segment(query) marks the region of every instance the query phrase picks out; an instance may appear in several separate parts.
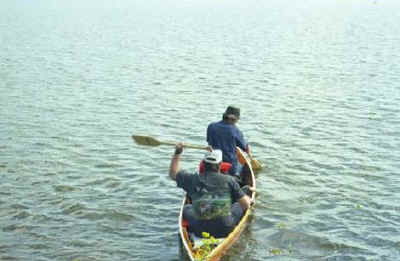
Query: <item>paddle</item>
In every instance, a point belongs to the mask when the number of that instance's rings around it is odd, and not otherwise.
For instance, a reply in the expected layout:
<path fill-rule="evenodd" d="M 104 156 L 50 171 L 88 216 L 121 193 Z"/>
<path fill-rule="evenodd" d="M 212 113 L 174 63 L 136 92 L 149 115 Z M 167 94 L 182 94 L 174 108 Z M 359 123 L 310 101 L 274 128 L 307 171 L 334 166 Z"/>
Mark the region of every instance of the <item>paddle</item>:
<path fill-rule="evenodd" d="M 250 156 L 249 157 L 251 166 L 253 170 L 254 171 L 258 171 L 262 169 L 263 167 L 261 163 L 257 160 L 253 158 L 251 153 L 246 155 Z M 245 154 L 239 153 L 238 156 L 238 160 L 242 165 L 245 164 L 246 160 L 245 158 Z"/>
<path fill-rule="evenodd" d="M 178 143 L 175 142 L 165 141 L 160 141 L 152 137 L 148 136 L 136 135 L 132 135 L 133 140 L 138 144 L 141 145 L 154 146 L 167 145 L 174 146 Z M 184 143 L 183 146 L 185 148 L 199 149 L 203 150 L 207 150 L 207 146 L 203 146 L 190 144 Z"/>
<path fill-rule="evenodd" d="M 250 165 L 251 163 L 252 168 L 254 171 L 258 171 L 262 169 L 263 168 L 261 164 L 258 160 L 253 158 L 251 154 L 249 155 L 250 161 Z"/>
<path fill-rule="evenodd" d="M 137 135 L 132 135 L 133 140 L 139 145 L 154 146 L 166 145 L 175 146 L 177 142 L 164 141 L 160 141 L 154 138 L 149 136 Z M 249 156 L 251 166 L 254 171 L 258 171 L 262 169 L 262 166 L 260 162 L 252 157 L 251 153 Z M 184 148 L 188 148 L 206 150 L 209 148 L 207 146 L 203 146 L 184 143 Z M 244 161 L 244 160 L 239 159 L 239 160 L 243 165 Z"/>

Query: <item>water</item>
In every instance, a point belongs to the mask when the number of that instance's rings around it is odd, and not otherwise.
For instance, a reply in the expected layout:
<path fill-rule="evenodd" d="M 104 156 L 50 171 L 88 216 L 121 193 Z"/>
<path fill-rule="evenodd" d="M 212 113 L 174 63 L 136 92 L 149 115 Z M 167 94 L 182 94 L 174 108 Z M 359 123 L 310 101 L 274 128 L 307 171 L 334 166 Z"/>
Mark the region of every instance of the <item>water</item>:
<path fill-rule="evenodd" d="M 0 228 L 0 260 L 181 260 L 177 232 L 177 217 L 183 193 L 168 177 L 167 171 L 173 148 L 166 146 L 153 148 L 138 146 L 129 138 L 133 134 L 146 134 L 162 139 L 204 145 L 206 125 L 220 118 L 227 104 L 241 107 L 242 117 L 239 126 L 252 146 L 254 156 L 266 166 L 257 176 L 258 190 L 257 204 L 248 228 L 225 260 L 400 260 L 400 220 L 399 155 L 400 51 L 399 2 L 392 0 L 220 1 L 158 1 L 48 1 L 3 0 L 0 4 Z M 196 150 L 185 150 L 182 167 L 194 171 L 202 153 Z"/>

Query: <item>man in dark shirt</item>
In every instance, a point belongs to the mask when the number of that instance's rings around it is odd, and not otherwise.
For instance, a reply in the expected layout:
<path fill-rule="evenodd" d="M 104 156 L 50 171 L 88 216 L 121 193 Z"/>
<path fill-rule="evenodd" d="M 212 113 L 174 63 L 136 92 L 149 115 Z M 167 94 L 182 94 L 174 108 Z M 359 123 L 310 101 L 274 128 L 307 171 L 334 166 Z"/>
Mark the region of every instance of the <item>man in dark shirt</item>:
<path fill-rule="evenodd" d="M 176 146 L 174 155 L 171 161 L 169 173 L 170 178 L 176 181 L 178 187 L 183 188 L 192 201 L 192 204 L 187 204 L 184 209 L 183 214 L 184 219 L 188 221 L 189 225 L 189 231 L 194 232 L 196 236 L 201 237 L 202 232 L 207 232 L 216 237 L 226 237 L 234 228 L 241 218 L 244 212 L 251 205 L 251 198 L 245 194 L 233 177 L 219 173 L 222 160 L 222 152 L 219 150 L 214 150 L 206 153 L 204 160 L 205 164 L 205 171 L 201 176 L 196 173 L 189 173 L 180 169 L 180 157 L 183 151 L 183 144 L 181 143 Z"/>
<path fill-rule="evenodd" d="M 221 121 L 212 123 L 208 125 L 207 132 L 207 141 L 209 146 L 213 149 L 217 149 L 222 150 L 223 154 L 223 161 L 233 164 L 228 173 L 238 177 L 240 172 L 240 165 L 237 158 L 236 149 L 237 146 L 250 155 L 250 146 L 244 138 L 242 133 L 235 125 L 240 118 L 240 109 L 232 106 L 228 106 L 225 112 Z"/>

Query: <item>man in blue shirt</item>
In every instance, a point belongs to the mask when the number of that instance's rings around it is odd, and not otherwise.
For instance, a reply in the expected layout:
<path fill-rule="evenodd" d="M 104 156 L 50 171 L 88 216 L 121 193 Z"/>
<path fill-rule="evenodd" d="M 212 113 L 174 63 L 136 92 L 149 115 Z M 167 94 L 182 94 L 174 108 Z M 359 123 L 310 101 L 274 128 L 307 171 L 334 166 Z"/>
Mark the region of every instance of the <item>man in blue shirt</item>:
<path fill-rule="evenodd" d="M 250 154 L 250 148 L 247 142 L 244 138 L 242 133 L 235 125 L 240 118 L 240 109 L 232 106 L 228 106 L 225 112 L 221 121 L 212 123 L 208 125 L 207 132 L 207 140 L 208 144 L 213 150 L 217 149 L 222 150 L 223 154 L 223 161 L 231 163 L 232 165 L 231 169 L 229 170 L 229 174 L 239 177 L 240 173 L 240 165 L 237 158 L 236 151 L 236 145 L 240 148 Z"/>

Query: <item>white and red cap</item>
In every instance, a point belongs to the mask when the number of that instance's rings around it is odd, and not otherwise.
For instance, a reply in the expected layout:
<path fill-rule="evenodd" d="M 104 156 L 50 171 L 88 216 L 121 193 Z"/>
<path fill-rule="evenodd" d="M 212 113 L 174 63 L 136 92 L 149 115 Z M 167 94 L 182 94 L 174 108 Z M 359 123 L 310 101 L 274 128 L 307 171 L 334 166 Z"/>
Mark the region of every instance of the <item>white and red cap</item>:
<path fill-rule="evenodd" d="M 204 161 L 208 163 L 214 164 L 218 164 L 222 162 L 222 151 L 218 149 L 212 151 L 211 152 L 207 152 L 204 157 Z"/>

